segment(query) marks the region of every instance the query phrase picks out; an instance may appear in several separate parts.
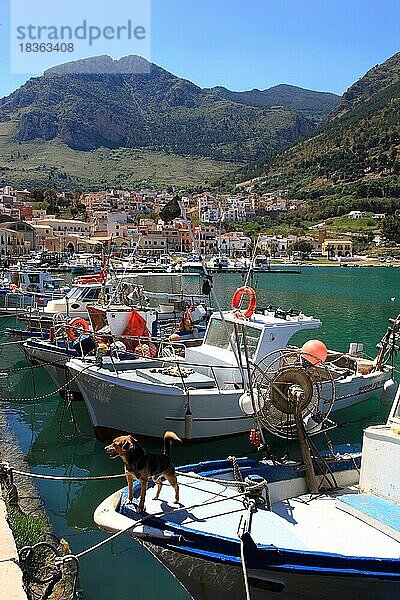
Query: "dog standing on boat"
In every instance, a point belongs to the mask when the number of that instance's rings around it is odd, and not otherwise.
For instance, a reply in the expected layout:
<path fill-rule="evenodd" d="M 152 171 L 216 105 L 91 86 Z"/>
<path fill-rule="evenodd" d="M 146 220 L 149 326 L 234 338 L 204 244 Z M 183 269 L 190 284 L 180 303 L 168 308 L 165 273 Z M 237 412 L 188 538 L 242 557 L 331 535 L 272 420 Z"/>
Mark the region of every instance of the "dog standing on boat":
<path fill-rule="evenodd" d="M 132 435 L 127 435 L 116 437 L 105 449 L 111 458 L 121 457 L 124 463 L 126 477 L 128 485 L 128 502 L 131 503 L 133 498 L 133 481 L 138 478 L 141 483 L 141 491 L 138 511 L 143 513 L 149 477 L 151 477 L 157 486 L 157 491 L 154 499 L 158 499 L 162 488 L 162 484 L 161 477 L 164 476 L 175 490 L 175 502 L 179 502 L 179 489 L 174 466 L 171 460 L 171 450 L 172 440 L 181 442 L 181 440 L 174 432 L 168 431 L 164 434 L 164 454 L 147 453 L 145 450 Z"/>

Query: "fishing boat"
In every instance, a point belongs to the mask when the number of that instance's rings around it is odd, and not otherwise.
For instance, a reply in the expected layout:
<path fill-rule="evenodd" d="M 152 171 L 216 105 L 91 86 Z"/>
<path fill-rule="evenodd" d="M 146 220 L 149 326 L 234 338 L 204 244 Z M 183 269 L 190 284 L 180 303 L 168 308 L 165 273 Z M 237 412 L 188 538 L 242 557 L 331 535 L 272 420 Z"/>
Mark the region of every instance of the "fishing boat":
<path fill-rule="evenodd" d="M 137 368 L 155 368 L 158 364 L 151 360 L 144 360 L 143 356 L 151 357 L 155 355 L 159 344 L 173 336 L 186 344 L 195 343 L 204 335 L 205 328 L 201 325 L 208 312 L 200 305 L 187 308 L 189 327 L 184 327 L 176 333 L 175 320 L 171 323 L 162 318 L 169 314 L 147 307 L 136 310 L 130 306 L 115 302 L 107 305 L 100 303 L 87 305 L 86 319 L 79 317 L 68 319 L 62 314 L 55 315 L 50 331 L 45 335 L 42 331 L 33 333 L 16 330 L 15 336 L 26 340 L 22 347 L 31 364 L 39 364 L 48 372 L 58 389 L 67 387 L 75 398 L 82 398 L 80 391 L 74 378 L 70 376 L 65 366 L 67 361 L 76 357 L 85 357 L 85 360 L 96 364 L 99 350 L 102 364 L 117 364 L 121 370 Z M 11 335 L 14 330 L 9 330 L 7 334 Z M 181 315 L 183 310 L 182 305 L 179 310 Z M 182 324 L 187 321 L 182 316 Z"/>
<path fill-rule="evenodd" d="M 274 368 L 282 358 L 281 349 L 285 349 L 296 332 L 320 328 L 321 321 L 296 310 L 285 311 L 271 307 L 257 312 L 251 304 L 243 314 L 237 307 L 244 288 L 240 288 L 235 294 L 233 311 L 223 311 L 211 315 L 203 342 L 193 347 L 171 344 L 160 348 L 157 369 L 123 369 L 119 364 L 87 366 L 84 359 L 73 359 L 66 363 L 85 400 L 96 436 L 105 442 L 120 432 L 133 433 L 140 437 L 159 438 L 166 429 L 172 429 L 182 438 L 188 440 L 202 440 L 232 436 L 249 430 L 253 421 L 254 404 L 252 396 L 250 406 L 246 400 L 252 388 L 251 381 L 261 373 L 268 377 L 274 377 Z M 319 386 L 329 394 L 332 385 L 335 391 L 334 411 L 346 408 L 375 396 L 386 396 L 393 397 L 395 384 L 392 378 L 392 367 L 383 359 L 388 353 L 394 338 L 388 335 L 376 359 L 370 360 L 354 354 L 327 350 L 314 389 Z M 293 361 L 289 355 L 286 360 Z"/>
<path fill-rule="evenodd" d="M 46 272 L 35 269 L 21 269 L 16 271 L 8 272 L 7 276 L 1 281 L 0 288 L 0 314 L 7 315 L 7 314 L 14 315 L 17 309 L 23 310 L 27 308 L 31 309 L 37 306 L 43 306 L 50 300 L 57 298 L 61 298 L 67 294 L 70 288 L 63 278 L 53 277 Z"/>
<path fill-rule="evenodd" d="M 198 256 L 192 256 L 182 263 L 181 267 L 183 272 L 186 273 L 198 273 L 203 274 L 204 272 L 204 267 L 201 258 Z"/>
<path fill-rule="evenodd" d="M 165 483 L 159 500 L 153 499 L 154 489 L 148 489 L 145 501 L 145 512 L 138 513 L 140 482 L 135 482 L 132 503 L 127 500 L 127 487 L 116 492 L 104 500 L 94 513 L 94 521 L 103 531 L 125 533 L 135 538 L 179 580 L 194 600 L 210 600 L 217 597 L 223 600 L 266 600 L 274 595 L 286 600 L 322 598 L 328 600 L 340 598 L 359 598 L 373 600 L 394 600 L 399 597 L 400 577 L 400 390 L 396 395 L 386 425 L 368 427 L 365 431 L 361 456 L 350 447 L 324 453 L 314 452 L 306 424 L 311 412 L 306 383 L 293 372 L 286 379 L 287 387 L 283 396 L 273 396 L 273 385 L 267 386 L 264 410 L 264 425 L 270 431 L 298 439 L 301 455 L 298 460 L 234 459 L 204 462 L 177 469 L 180 492 L 179 503 L 175 503 L 173 489 Z M 285 412 L 289 423 L 273 420 L 272 406 L 275 412 Z M 331 407 L 332 398 L 321 417 L 324 423 Z M 293 421 L 297 428 L 294 436 Z"/>
<path fill-rule="evenodd" d="M 98 274 L 77 277 L 71 289 L 61 297 L 52 298 L 37 306 L 30 307 L 28 311 L 21 309 L 18 319 L 37 326 L 41 324 L 42 328 L 50 328 L 53 318 L 57 315 L 63 315 L 68 318 L 87 318 L 87 306 L 94 303 L 100 298 L 106 305 L 109 299 L 134 306 L 138 304 L 137 308 L 142 309 L 147 305 L 147 296 L 143 286 L 137 285 L 138 277 L 143 278 L 156 276 L 164 278 L 165 274 L 151 273 L 135 274 L 109 277 L 102 268 Z M 159 318 L 163 320 L 182 317 L 182 311 L 172 310 L 173 315 L 160 308 L 158 312 L 163 313 Z M 181 291 L 178 295 L 181 301 L 189 302 L 196 295 L 186 294 Z M 176 273 L 168 275 L 168 281 L 172 285 L 176 279 L 181 283 L 182 275 Z M 185 277 L 194 275 L 186 273 Z M 167 296 L 167 294 L 160 294 L 160 296 Z"/>
<path fill-rule="evenodd" d="M 46 370 L 58 389 L 62 388 L 63 393 L 68 389 L 76 400 L 82 398 L 79 387 L 69 373 L 65 366 L 68 360 L 75 357 L 85 357 L 86 360 L 95 364 L 100 349 L 102 363 L 107 364 L 123 361 L 123 368 L 133 367 L 141 355 L 133 353 L 141 337 L 147 341 L 153 336 L 157 336 L 157 315 L 155 311 L 148 310 L 140 313 L 127 306 L 116 304 L 107 306 L 99 305 L 87 306 L 86 320 L 80 317 L 68 319 L 61 314 L 55 317 L 49 335 L 46 339 L 40 339 L 36 336 L 32 336 L 26 340 L 22 347 L 30 363 L 34 365 L 40 365 Z M 143 322 L 143 327 L 137 332 L 130 324 L 130 318 L 133 314 Z M 138 361 L 143 366 L 147 368 L 154 366 L 153 361 Z"/>
<path fill-rule="evenodd" d="M 101 255 L 95 255 L 91 254 L 77 254 L 69 261 L 70 265 L 70 270 L 71 274 L 75 275 L 96 274 L 100 271 L 101 267 Z"/>

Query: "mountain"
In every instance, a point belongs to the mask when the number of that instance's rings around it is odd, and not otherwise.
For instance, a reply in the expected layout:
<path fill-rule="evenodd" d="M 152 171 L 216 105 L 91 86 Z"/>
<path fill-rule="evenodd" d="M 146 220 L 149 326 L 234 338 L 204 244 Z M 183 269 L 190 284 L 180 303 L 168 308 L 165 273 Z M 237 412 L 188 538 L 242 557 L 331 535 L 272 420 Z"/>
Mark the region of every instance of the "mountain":
<path fill-rule="evenodd" d="M 400 197 L 400 118 L 400 52 L 370 70 L 344 93 L 339 103 L 323 121 L 319 129 L 314 135 L 273 157 L 268 157 L 241 170 L 235 176 L 235 182 L 250 180 L 263 189 L 286 188 L 299 197 L 330 202 L 340 201 L 348 195 L 350 199 L 370 197 Z"/>
<path fill-rule="evenodd" d="M 248 161 L 285 147 L 310 133 L 314 125 L 307 117 L 287 107 L 266 108 L 248 105 L 218 98 L 213 94 L 139 57 L 132 56 L 113 61 L 110 57 L 102 56 L 60 66 L 46 71 L 43 77 L 32 79 L 0 103 L 0 121 L 17 121 L 17 140 L 24 142 L 40 138 L 50 140 L 58 137 L 73 150 L 92 150 L 100 147 L 113 148 L 148 148 L 170 152 L 180 155 L 205 156 L 220 160 Z M 143 67 L 147 67 L 147 72 L 143 73 Z"/>
<path fill-rule="evenodd" d="M 254 89 L 250 91 L 237 92 L 229 90 L 223 87 L 215 87 L 210 89 L 210 92 L 214 94 L 217 98 L 228 100 L 246 105 L 267 108 L 271 108 L 275 106 L 283 106 L 301 113 L 311 120 L 317 122 L 333 110 L 339 103 L 340 97 L 335 94 L 327 92 L 318 92 L 291 85 L 284 84 L 280 84 L 264 90 Z"/>

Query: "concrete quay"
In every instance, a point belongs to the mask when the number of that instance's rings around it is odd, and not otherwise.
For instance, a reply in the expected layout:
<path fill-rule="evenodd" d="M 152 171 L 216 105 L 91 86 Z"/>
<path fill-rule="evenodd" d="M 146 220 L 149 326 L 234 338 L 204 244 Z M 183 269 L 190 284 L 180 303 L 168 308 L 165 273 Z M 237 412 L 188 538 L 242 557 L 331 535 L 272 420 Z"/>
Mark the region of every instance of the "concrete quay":
<path fill-rule="evenodd" d="M 6 507 L 3 499 L 0 497 L 0 600 L 28 600 L 23 587 L 22 578 L 22 573 L 18 565 L 18 554 L 14 539 L 10 528 L 8 524 Z"/>

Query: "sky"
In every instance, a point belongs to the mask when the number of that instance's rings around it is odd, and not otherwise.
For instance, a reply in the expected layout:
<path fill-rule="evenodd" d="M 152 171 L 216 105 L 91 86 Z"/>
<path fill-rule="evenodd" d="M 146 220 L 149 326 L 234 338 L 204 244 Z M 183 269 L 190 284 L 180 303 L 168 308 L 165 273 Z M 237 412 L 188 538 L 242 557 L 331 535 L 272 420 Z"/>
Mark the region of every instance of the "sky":
<path fill-rule="evenodd" d="M 130 0 L 21 0 L 0 0 L 0 97 L 5 96 L 25 82 L 29 77 L 39 75 L 44 68 L 76 58 L 106 53 L 115 58 L 142 51 L 145 57 L 178 76 L 186 78 L 203 87 L 222 85 L 232 90 L 264 89 L 280 83 L 287 83 L 311 89 L 341 94 L 370 68 L 386 59 L 400 50 L 400 0 Z M 78 50 L 80 56 L 53 52 L 38 56 L 18 53 L 17 39 L 10 40 L 10 31 L 15 36 L 15 26 L 29 18 L 29 8 L 41 15 L 44 23 L 52 22 L 45 18 L 48 6 L 55 6 L 61 23 L 78 25 L 84 18 L 103 26 L 131 18 L 133 23 L 145 26 L 147 37 L 145 46 L 126 40 L 102 40 Z M 144 9 L 150 3 L 151 17 Z"/>

